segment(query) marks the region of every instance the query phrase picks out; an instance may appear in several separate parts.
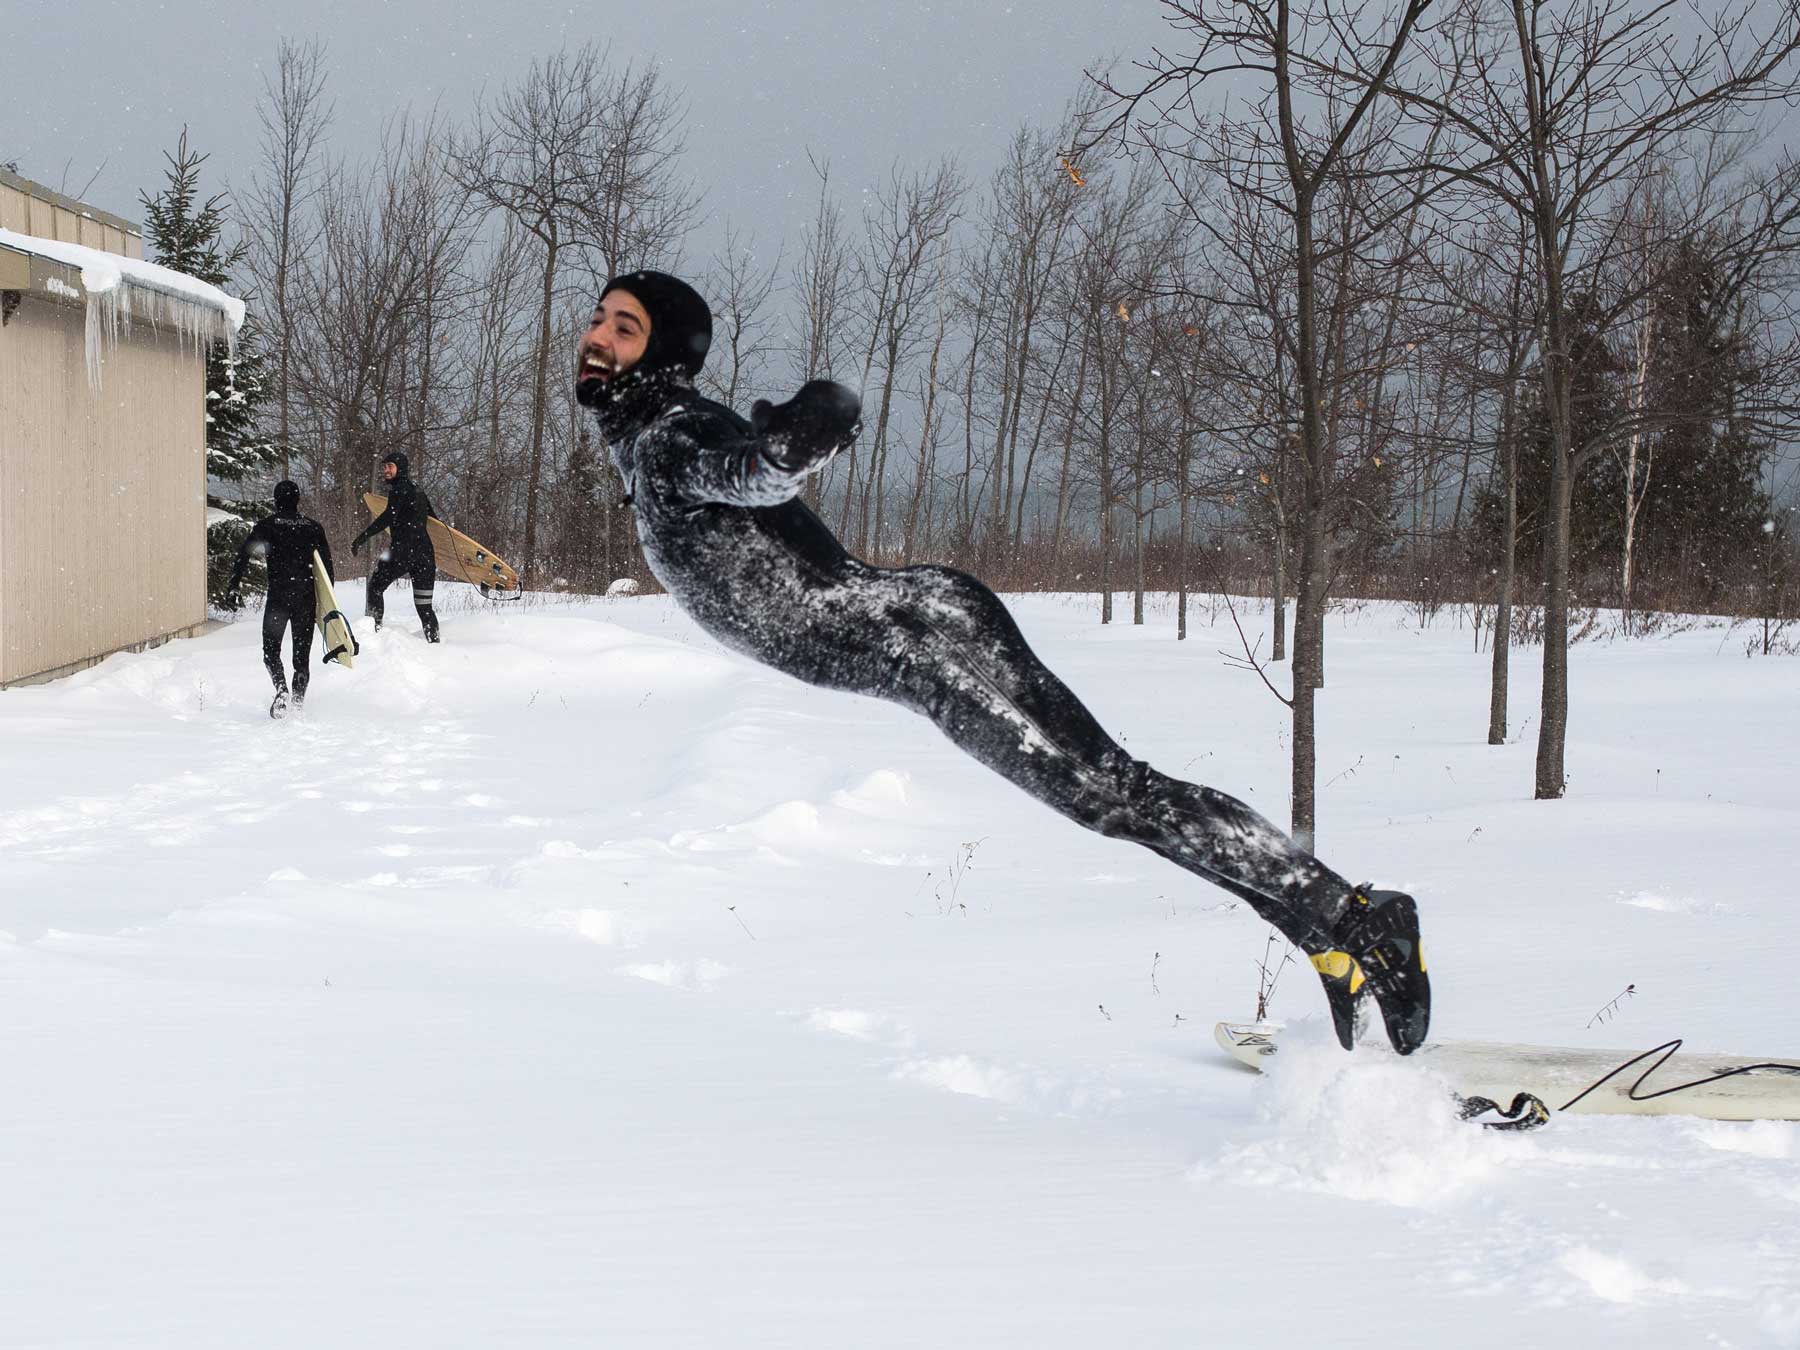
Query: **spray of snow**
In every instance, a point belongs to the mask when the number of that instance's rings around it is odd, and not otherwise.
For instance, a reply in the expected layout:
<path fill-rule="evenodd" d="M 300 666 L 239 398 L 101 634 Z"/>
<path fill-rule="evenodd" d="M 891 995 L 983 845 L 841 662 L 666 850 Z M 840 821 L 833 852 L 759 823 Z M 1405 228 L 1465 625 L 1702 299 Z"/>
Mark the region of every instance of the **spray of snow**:
<path fill-rule="evenodd" d="M 1289 1030 L 1258 1088 L 1260 1113 L 1272 1129 L 1266 1137 L 1233 1148 L 1191 1170 L 1192 1178 L 1210 1182 L 1233 1181 L 1431 1210 L 1485 1183 L 1529 1142 L 1473 1128 L 1457 1116 L 1453 1094 L 1444 1080 L 1387 1052 L 1366 1047 L 1347 1057 L 1319 1022 L 1304 1022 Z"/>

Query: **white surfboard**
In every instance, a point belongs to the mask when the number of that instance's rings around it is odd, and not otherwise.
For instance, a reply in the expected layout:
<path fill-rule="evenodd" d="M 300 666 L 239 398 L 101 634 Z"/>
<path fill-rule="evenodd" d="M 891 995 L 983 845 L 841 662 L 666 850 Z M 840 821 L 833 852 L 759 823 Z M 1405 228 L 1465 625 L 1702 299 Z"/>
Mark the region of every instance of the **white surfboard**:
<path fill-rule="evenodd" d="M 359 649 L 347 619 L 339 609 L 328 572 L 317 550 L 313 554 L 313 572 L 315 584 L 315 619 L 324 644 L 323 662 L 338 662 L 347 669 L 353 667 L 354 658 Z"/>
<path fill-rule="evenodd" d="M 1521 1091 L 1537 1097 L 1552 1112 L 1694 1116 L 1719 1120 L 1800 1119 L 1800 1060 L 1769 1056 L 1679 1053 L 1679 1039 L 1648 1050 L 1581 1049 L 1484 1042 L 1429 1042 L 1403 1061 L 1440 1075 L 1460 1097 L 1484 1097 L 1505 1106 Z M 1260 1072 L 1279 1051 L 1280 1024 L 1219 1022 L 1214 1037 L 1229 1056 Z"/>

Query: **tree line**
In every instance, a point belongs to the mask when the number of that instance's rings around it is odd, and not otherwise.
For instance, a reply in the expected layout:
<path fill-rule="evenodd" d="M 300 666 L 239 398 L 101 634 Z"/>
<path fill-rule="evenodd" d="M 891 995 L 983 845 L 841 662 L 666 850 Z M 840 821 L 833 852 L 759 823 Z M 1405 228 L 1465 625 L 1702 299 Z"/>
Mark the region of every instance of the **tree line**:
<path fill-rule="evenodd" d="M 649 582 L 602 447 L 570 397 L 569 351 L 603 277 L 653 265 L 693 277 L 716 310 L 705 391 L 738 406 L 825 374 L 862 389 L 864 436 L 807 487 L 808 498 L 853 550 L 879 563 L 951 562 L 998 587 L 1094 590 L 1107 622 L 1117 594 L 1176 591 L 1183 636 L 1189 589 L 1269 595 L 1269 632 L 1244 637 L 1246 665 L 1292 660 L 1295 831 L 1311 838 L 1314 693 L 1325 686 L 1324 614 L 1346 594 L 1476 604 L 1496 634 L 1489 739 L 1506 737 L 1508 650 L 1522 636 L 1544 642 L 1537 795 L 1561 795 L 1571 606 L 1616 605 L 1628 626 L 1655 609 L 1700 608 L 1783 619 L 1794 614 L 1794 542 L 1769 488 L 1791 434 L 1800 363 L 1793 313 L 1800 177 L 1763 114 L 1799 93 L 1800 7 L 1722 9 L 1698 30 L 1623 0 L 1408 0 L 1384 6 L 1323 0 L 1166 2 L 1171 40 L 1140 63 L 1080 80 L 1057 126 L 1021 125 L 979 182 L 952 155 L 899 164 L 851 210 L 826 158 L 813 156 L 814 211 L 798 239 L 756 240 L 727 217 L 711 257 L 689 255 L 706 204 L 684 171 L 682 99 L 658 71 L 590 46 L 548 54 L 462 121 L 397 113 L 369 156 L 335 155 L 325 53 L 318 43 L 283 43 L 259 102 L 263 155 L 230 200 L 268 388 L 258 419 L 275 468 L 301 481 L 333 530 L 356 528 L 381 454 L 404 448 L 443 512 L 514 560 L 532 584 L 595 591 L 626 575 Z"/>

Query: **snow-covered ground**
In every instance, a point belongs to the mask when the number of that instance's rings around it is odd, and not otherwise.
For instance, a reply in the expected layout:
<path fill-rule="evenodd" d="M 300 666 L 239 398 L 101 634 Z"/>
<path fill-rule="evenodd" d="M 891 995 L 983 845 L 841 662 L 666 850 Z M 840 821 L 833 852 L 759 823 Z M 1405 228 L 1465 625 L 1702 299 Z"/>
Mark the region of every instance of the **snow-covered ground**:
<path fill-rule="evenodd" d="M 1270 1079 L 1239 1069 L 1211 1045 L 1212 1022 L 1251 1013 L 1267 928 L 1242 906 L 1144 851 L 1086 834 L 1004 785 L 899 709 L 804 688 L 717 649 L 662 598 L 450 608 L 442 647 L 425 646 L 402 596 L 352 672 L 319 670 L 305 719 L 271 724 L 253 621 L 0 699 L 0 1346 L 208 1347 L 785 1346 L 1800 1346 L 1800 1125 L 1579 1117 L 1518 1137 L 1463 1126 L 1421 1069 L 1332 1047 L 1315 977 L 1288 967 L 1274 1003 L 1299 1045 Z M 1795 964 L 1800 950 L 1800 660 L 1754 659 L 1722 628 L 1576 648 L 1567 800 L 1530 801 L 1535 720 L 1504 748 L 1485 745 L 1487 657 L 1450 615 L 1423 632 L 1402 608 L 1369 606 L 1332 617 L 1321 767 L 1321 853 L 1342 871 L 1420 896 L 1437 995 L 1436 1036 L 1641 1048 L 1680 1034 L 1691 1048 L 1800 1056 Z M 1287 818 L 1285 709 L 1219 652 L 1237 643 L 1225 613 L 1178 644 L 1167 601 L 1144 627 L 1098 625 L 1091 596 L 1015 601 L 1026 635 L 1136 754 Z M 1514 725 L 1534 712 L 1537 651 L 1516 653 Z"/>

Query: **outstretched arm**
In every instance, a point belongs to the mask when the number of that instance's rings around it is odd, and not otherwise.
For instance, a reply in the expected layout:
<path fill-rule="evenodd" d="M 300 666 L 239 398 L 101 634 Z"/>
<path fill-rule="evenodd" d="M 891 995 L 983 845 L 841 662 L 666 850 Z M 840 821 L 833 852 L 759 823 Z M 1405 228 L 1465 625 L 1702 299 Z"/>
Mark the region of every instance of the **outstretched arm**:
<path fill-rule="evenodd" d="M 361 532 L 352 540 L 351 551 L 353 556 L 359 551 L 363 544 L 375 535 L 389 528 L 393 518 L 393 507 L 390 499 L 389 505 Z"/>
<path fill-rule="evenodd" d="M 759 400 L 753 409 L 751 435 L 733 434 L 723 442 L 694 435 L 678 421 L 665 434 L 686 444 L 667 444 L 662 459 L 668 484 L 676 496 L 692 501 L 752 507 L 777 505 L 797 496 L 806 477 L 824 467 L 832 457 L 853 442 L 860 430 L 860 399 L 848 389 L 828 381 L 810 381 L 788 402 L 775 406 Z"/>

